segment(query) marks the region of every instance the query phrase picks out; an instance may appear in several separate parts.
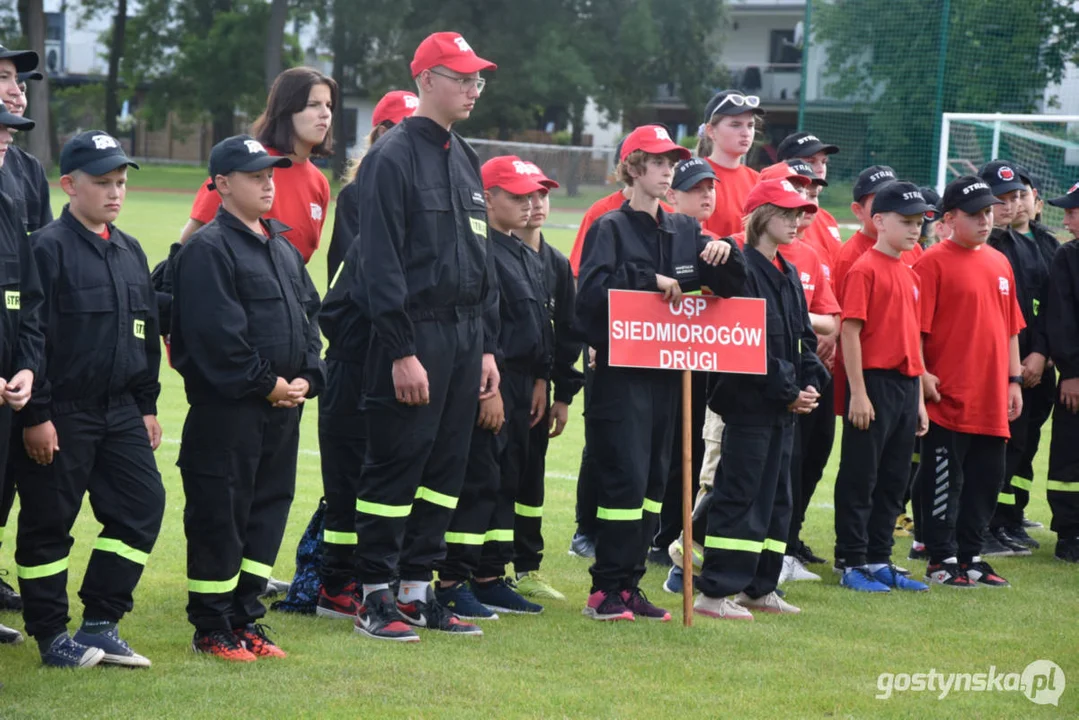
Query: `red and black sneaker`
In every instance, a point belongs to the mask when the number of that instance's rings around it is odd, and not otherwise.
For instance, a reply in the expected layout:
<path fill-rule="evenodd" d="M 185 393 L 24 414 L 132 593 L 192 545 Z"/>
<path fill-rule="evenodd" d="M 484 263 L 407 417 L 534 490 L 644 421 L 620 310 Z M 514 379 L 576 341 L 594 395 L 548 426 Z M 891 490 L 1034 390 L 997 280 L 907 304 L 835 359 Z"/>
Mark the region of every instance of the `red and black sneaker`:
<path fill-rule="evenodd" d="M 419 642 L 420 638 L 402 619 L 392 592 L 388 589 L 382 589 L 370 593 L 359 607 L 355 623 L 355 632 L 374 639 L 402 642 Z"/>
<path fill-rule="evenodd" d="M 483 632 L 478 625 L 463 620 L 432 597 L 431 602 L 415 601 L 405 604 L 397 602 L 397 609 L 401 617 L 409 624 L 416 627 L 457 635 L 468 636 L 482 636 Z"/>
<path fill-rule="evenodd" d="M 234 630 L 237 640 L 250 652 L 257 657 L 267 657 L 286 658 L 288 654 L 267 637 L 266 631 L 273 629 L 266 625 L 260 624 L 249 624 L 244 627 Z"/>
<path fill-rule="evenodd" d="M 950 587 L 969 589 L 975 588 L 976 584 L 968 575 L 966 571 L 960 568 L 959 563 L 936 563 L 927 565 L 925 580 L 927 584 L 935 584 Z"/>
<path fill-rule="evenodd" d="M 329 596 L 324 585 L 320 590 L 316 607 L 316 616 L 340 619 L 355 620 L 361 603 L 356 596 L 357 588 L 355 583 L 349 583 L 337 594 Z"/>
<path fill-rule="evenodd" d="M 210 655 L 232 662 L 255 662 L 257 659 L 255 655 L 244 647 L 233 633 L 225 630 L 213 630 L 211 631 L 196 631 L 192 643 L 192 650 L 197 653 Z"/>
<path fill-rule="evenodd" d="M 984 585 L 990 587 L 1010 587 L 1009 582 L 997 574 L 987 562 L 978 560 L 968 563 L 964 563 L 960 565 L 961 570 L 965 572 L 968 578 L 973 584 Z"/>

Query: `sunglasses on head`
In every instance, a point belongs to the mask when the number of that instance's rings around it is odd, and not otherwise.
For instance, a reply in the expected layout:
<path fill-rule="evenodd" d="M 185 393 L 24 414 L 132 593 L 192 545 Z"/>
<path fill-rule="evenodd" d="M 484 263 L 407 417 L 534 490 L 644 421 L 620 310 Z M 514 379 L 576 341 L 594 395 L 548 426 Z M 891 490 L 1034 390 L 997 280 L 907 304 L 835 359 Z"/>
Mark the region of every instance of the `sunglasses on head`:
<path fill-rule="evenodd" d="M 737 107 L 757 108 L 760 104 L 760 100 L 759 96 L 752 95 L 730 94 L 723 98 L 712 113 L 713 118 L 725 104 L 729 103 Z"/>

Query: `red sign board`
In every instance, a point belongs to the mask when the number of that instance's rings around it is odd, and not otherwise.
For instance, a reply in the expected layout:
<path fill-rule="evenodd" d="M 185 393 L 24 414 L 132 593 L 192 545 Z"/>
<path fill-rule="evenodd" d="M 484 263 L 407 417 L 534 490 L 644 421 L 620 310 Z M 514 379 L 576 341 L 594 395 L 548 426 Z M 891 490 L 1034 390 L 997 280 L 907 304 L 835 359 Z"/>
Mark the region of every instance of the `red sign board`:
<path fill-rule="evenodd" d="M 609 290 L 609 362 L 611 366 L 720 372 L 763 375 L 767 373 L 765 300 L 757 298 L 721 298 L 703 295 L 684 296 L 678 303 L 669 303 L 657 292 Z"/>

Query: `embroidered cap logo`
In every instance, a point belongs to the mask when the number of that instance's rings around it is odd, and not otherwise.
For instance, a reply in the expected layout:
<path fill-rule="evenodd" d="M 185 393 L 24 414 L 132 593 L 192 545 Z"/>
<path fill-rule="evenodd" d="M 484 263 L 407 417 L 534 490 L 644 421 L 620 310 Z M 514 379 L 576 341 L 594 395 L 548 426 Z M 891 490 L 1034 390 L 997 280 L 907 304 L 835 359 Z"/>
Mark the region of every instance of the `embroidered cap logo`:
<path fill-rule="evenodd" d="M 1001 180 L 1006 181 L 1010 181 L 1014 179 L 1015 175 L 1014 171 L 1010 167 L 1006 166 L 1003 166 L 998 169 L 998 176 Z"/>
<path fill-rule="evenodd" d="M 95 145 L 95 149 L 100 150 L 114 149 L 120 147 L 117 141 L 109 135 L 102 134 L 100 135 L 96 135 L 92 138 Z"/>
<path fill-rule="evenodd" d="M 264 146 L 256 140 L 245 140 L 244 143 L 249 153 L 249 154 L 266 153 Z"/>
<path fill-rule="evenodd" d="M 458 48 L 462 53 L 472 53 L 473 51 L 470 46 L 463 37 L 456 37 L 453 41 Z"/>

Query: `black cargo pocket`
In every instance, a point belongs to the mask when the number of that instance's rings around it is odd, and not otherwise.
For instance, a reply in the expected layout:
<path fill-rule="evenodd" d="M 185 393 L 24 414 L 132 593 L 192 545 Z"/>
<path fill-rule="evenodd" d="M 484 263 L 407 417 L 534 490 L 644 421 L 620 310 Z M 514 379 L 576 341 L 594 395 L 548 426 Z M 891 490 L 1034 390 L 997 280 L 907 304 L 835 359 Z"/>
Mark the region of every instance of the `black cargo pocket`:
<path fill-rule="evenodd" d="M 116 300 L 114 290 L 110 284 L 98 286 L 81 288 L 59 294 L 57 302 L 58 309 L 61 314 L 93 313 L 116 312 Z"/>

